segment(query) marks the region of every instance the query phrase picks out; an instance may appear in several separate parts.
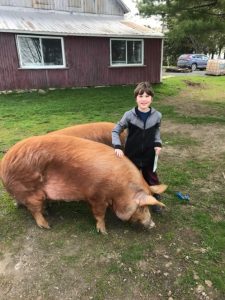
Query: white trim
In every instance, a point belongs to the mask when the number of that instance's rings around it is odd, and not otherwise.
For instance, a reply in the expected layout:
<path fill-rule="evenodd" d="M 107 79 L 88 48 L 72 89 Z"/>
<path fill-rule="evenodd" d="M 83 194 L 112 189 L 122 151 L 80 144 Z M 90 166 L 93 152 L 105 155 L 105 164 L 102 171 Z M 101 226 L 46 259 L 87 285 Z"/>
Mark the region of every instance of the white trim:
<path fill-rule="evenodd" d="M 52 36 L 54 36 L 58 37 L 59 35 L 62 36 L 72 36 L 77 37 L 75 36 L 82 37 L 103 37 L 119 39 L 125 38 L 126 39 L 162 39 L 165 37 L 162 35 L 154 34 L 150 35 L 136 34 L 138 35 L 130 34 L 132 35 L 122 34 L 116 34 L 112 33 L 108 34 L 102 34 L 82 33 L 74 33 L 56 32 L 42 31 L 38 31 L 34 34 L 45 36 L 44 35 L 49 34 Z M 34 33 L 34 31 L 17 30 L 7 29 L 0 29 L 0 33 L 13 33 L 19 35 L 33 35 Z"/>
<path fill-rule="evenodd" d="M 20 69 L 59 69 L 66 68 L 65 54 L 64 43 L 64 39 L 63 37 L 41 36 L 35 35 L 31 35 L 17 34 L 16 37 L 16 42 L 17 50 L 19 61 Z M 42 65 L 35 65 L 35 64 L 31 66 L 24 66 L 22 63 L 21 49 L 20 48 L 19 37 L 32 38 L 38 38 L 40 43 L 40 45 Z M 63 64 L 61 65 L 44 65 L 43 56 L 43 52 L 41 40 L 43 39 L 57 39 L 61 41 L 61 45 L 62 55 Z"/>
<path fill-rule="evenodd" d="M 110 38 L 110 67 L 137 67 L 144 66 L 144 39 L 136 38 L 130 39 L 132 38 Z M 142 47 L 141 52 L 142 58 L 142 62 L 139 64 L 136 63 L 136 64 L 127 63 L 123 64 L 117 63 L 119 64 L 112 64 L 112 42 L 113 40 L 117 40 L 126 41 L 126 63 L 127 61 L 127 41 L 141 41 L 141 45 Z"/>
<path fill-rule="evenodd" d="M 40 47 L 41 53 L 41 61 L 42 65 L 44 65 L 43 52 L 43 47 L 40 37 L 39 38 Z"/>

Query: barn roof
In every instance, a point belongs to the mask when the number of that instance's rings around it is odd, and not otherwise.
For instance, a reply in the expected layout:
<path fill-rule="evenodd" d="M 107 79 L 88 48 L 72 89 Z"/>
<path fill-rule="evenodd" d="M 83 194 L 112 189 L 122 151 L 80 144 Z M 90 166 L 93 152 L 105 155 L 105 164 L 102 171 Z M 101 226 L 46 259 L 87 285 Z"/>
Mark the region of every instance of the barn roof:
<path fill-rule="evenodd" d="M 84 36 L 107 37 L 136 38 L 150 38 L 163 37 L 163 34 L 162 34 L 144 26 L 136 24 L 130 21 L 126 21 L 123 17 L 104 15 L 84 14 L 54 11 L 49 11 L 30 9 L 24 9 L 9 7 L 0 7 L 0 32 L 7 32 L 29 34 L 38 34 L 64 36 L 70 35 L 75 36 Z"/>

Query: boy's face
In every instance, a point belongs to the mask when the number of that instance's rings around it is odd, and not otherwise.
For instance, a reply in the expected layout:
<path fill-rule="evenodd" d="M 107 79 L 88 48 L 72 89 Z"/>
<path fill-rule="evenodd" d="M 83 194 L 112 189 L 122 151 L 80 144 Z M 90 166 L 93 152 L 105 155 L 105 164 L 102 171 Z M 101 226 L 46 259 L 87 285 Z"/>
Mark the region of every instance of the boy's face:
<path fill-rule="evenodd" d="M 138 109 L 142 111 L 147 111 L 149 110 L 149 106 L 150 106 L 152 102 L 152 98 L 150 94 L 149 96 L 145 91 L 142 95 L 138 94 L 136 98 L 137 106 L 138 104 Z"/>

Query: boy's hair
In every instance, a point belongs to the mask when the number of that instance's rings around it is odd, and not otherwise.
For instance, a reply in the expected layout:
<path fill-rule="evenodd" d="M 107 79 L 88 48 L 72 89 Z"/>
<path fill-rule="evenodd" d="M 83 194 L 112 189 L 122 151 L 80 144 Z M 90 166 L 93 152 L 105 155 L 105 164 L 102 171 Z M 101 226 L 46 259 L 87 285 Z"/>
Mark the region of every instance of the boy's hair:
<path fill-rule="evenodd" d="M 150 83 L 148 82 L 143 82 L 139 83 L 136 87 L 134 91 L 134 94 L 135 98 L 139 95 L 141 95 L 145 93 L 153 97 L 154 96 L 154 92 Z"/>

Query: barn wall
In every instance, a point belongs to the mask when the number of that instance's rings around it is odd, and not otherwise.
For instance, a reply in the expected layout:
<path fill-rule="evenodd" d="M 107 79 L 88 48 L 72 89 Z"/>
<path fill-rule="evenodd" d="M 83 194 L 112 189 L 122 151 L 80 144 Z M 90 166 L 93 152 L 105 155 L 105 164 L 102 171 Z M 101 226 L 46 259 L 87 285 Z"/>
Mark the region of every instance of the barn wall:
<path fill-rule="evenodd" d="M 153 83 L 160 83 L 161 39 L 145 39 L 144 55 L 145 59 L 144 62 L 145 66 L 135 67 L 110 67 L 110 38 L 78 37 L 64 37 L 66 63 L 68 68 L 62 69 L 48 69 L 30 70 L 20 69 L 17 52 L 15 39 L 15 35 L 11 33 L 0 33 L 0 43 L 1 47 L 0 56 L 0 90 L 28 89 L 56 87 L 94 86 L 109 85 L 132 84 L 142 81 L 147 80 Z"/>

